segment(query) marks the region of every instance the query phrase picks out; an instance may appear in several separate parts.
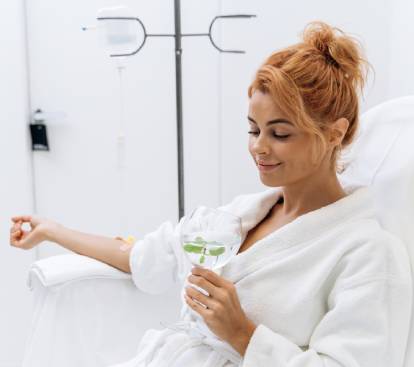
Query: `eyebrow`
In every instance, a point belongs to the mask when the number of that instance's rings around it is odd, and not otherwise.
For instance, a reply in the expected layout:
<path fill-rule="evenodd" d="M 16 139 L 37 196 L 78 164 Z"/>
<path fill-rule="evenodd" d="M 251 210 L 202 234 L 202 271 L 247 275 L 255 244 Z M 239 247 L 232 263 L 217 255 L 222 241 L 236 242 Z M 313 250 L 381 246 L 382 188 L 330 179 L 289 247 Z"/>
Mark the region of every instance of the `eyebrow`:
<path fill-rule="evenodd" d="M 290 121 L 280 118 L 272 120 L 271 120 L 266 123 L 266 126 L 273 125 L 271 124 L 284 123 L 289 124 L 293 126 L 295 126 Z M 258 123 L 254 120 L 254 119 L 249 116 L 246 118 L 252 122 L 256 124 Z"/>

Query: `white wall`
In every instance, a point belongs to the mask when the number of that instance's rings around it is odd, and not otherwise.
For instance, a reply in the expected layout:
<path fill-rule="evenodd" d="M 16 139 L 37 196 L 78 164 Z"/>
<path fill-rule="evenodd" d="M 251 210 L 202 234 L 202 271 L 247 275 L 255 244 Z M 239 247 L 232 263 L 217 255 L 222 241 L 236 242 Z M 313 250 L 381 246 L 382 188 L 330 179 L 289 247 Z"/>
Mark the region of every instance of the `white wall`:
<path fill-rule="evenodd" d="M 0 10 L 2 17 L 0 24 L 0 46 L 2 50 L 2 58 L 0 62 L 0 103 L 1 107 L 0 122 L 1 131 L 0 158 L 1 177 L 0 186 L 0 317 L 0 367 L 18 366 L 21 360 L 24 339 L 30 320 L 30 313 L 32 302 L 32 297 L 26 286 L 26 273 L 30 264 L 35 258 L 35 251 L 19 252 L 9 246 L 8 235 L 11 222 L 9 218 L 17 213 L 32 213 L 32 194 L 31 165 L 29 153 L 29 138 L 27 125 L 28 117 L 28 99 L 23 2 L 19 1 L 1 1 Z"/>
<path fill-rule="evenodd" d="M 197 205 L 219 206 L 221 202 L 221 184 L 222 180 L 220 168 L 221 164 L 222 148 L 220 137 L 221 122 L 220 115 L 220 91 L 218 87 L 221 79 L 220 70 L 220 54 L 211 44 L 208 38 L 185 37 L 182 42 L 183 54 L 183 73 L 184 129 L 185 191 L 186 195 L 185 202 L 186 214 Z M 220 14 L 221 1 L 186 0 L 182 2 L 182 33 L 207 33 L 210 22 L 215 15 Z M 215 30 L 215 36 L 220 39 L 220 25 Z"/>
<path fill-rule="evenodd" d="M 409 0 L 397 0 L 392 2 L 392 6 L 389 16 L 391 20 L 391 26 L 389 38 L 389 47 L 383 51 L 389 51 L 389 57 L 390 61 L 387 69 L 389 77 L 388 92 L 388 97 L 393 98 L 401 96 L 414 94 L 414 72 L 413 68 L 414 62 L 414 49 L 413 45 L 414 37 L 414 24 L 413 20 L 414 12 L 414 2 Z"/>
<path fill-rule="evenodd" d="M 30 81 L 28 90 L 24 36 L 23 0 L 10 0 L 1 2 L 0 9 L 5 16 L 0 26 L 1 47 L 8 53 L 0 62 L 2 112 L 0 122 L 4 136 L 0 157 L 3 179 L 0 185 L 0 243 L 0 290 L 8 290 L 8 296 L 0 299 L 0 367 L 19 366 L 29 315 L 31 297 L 25 286 L 27 269 L 36 256 L 34 251 L 24 252 L 8 247 L 9 218 L 13 215 L 32 212 L 32 176 L 27 122 L 30 110 L 40 107 L 49 112 L 64 111 L 68 118 L 48 123 L 51 152 L 34 152 L 35 194 L 38 213 L 80 230 L 114 236 L 123 229 L 140 237 L 165 220 L 177 220 L 178 205 L 176 167 L 174 56 L 172 39 L 149 39 L 142 52 L 131 59 L 125 72 L 128 160 L 126 202 L 120 206 L 118 173 L 115 167 L 118 108 L 118 81 L 116 71 L 99 47 L 94 34 L 81 32 L 79 26 L 93 23 L 97 8 L 120 3 L 107 0 L 57 2 L 50 0 L 28 2 Z M 218 27 L 216 35 L 224 48 L 246 49 L 246 55 L 219 54 L 206 39 L 183 39 L 183 64 L 186 213 L 197 204 L 213 206 L 229 201 L 237 194 L 256 191 L 263 188 L 247 150 L 247 88 L 257 67 L 270 52 L 296 41 L 305 24 L 312 20 L 324 20 L 360 37 L 376 72 L 375 84 L 371 78 L 362 105 L 362 110 L 393 97 L 413 93 L 414 72 L 410 68 L 413 52 L 409 45 L 414 35 L 410 17 L 414 8 L 408 0 L 327 2 L 322 0 L 289 2 L 233 0 L 222 1 L 182 0 L 183 33 L 205 32 L 214 14 L 245 13 L 257 14 L 258 18 L 250 20 L 233 20 Z M 145 22 L 150 33 L 173 33 L 173 2 L 164 0 L 141 2 L 126 0 L 124 4 L 130 6 Z M 62 249 L 51 243 L 40 246 L 40 257 L 63 253 Z"/>
<path fill-rule="evenodd" d="M 141 52 L 127 61 L 123 76 L 125 115 L 126 154 L 124 189 L 120 183 L 121 174 L 117 166 L 117 141 L 120 115 L 118 71 L 100 44 L 96 31 L 82 32 L 81 26 L 96 24 L 97 9 L 120 4 L 115 1 L 73 1 L 56 4 L 54 0 L 45 0 L 41 2 L 28 2 L 28 21 L 32 109 L 41 108 L 47 113 L 66 112 L 66 118 L 47 121 L 51 152 L 34 152 L 36 192 L 38 213 L 79 230 L 111 236 L 134 234 L 138 237 L 153 229 L 163 220 L 175 220 L 178 212 L 175 123 L 174 52 L 172 39 L 164 38 L 159 39 L 149 38 Z M 163 1 L 141 2 L 130 0 L 124 2 L 145 24 L 149 33 L 171 33 L 173 29 L 173 8 L 171 3 Z M 44 244 L 40 249 L 41 258 L 63 252 L 55 245 Z"/>

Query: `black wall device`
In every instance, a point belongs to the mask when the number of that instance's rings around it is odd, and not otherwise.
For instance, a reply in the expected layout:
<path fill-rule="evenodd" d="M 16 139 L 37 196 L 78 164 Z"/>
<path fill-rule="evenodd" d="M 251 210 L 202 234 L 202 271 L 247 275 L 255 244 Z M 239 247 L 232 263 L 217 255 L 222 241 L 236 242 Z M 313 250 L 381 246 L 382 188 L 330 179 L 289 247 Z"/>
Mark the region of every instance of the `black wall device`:
<path fill-rule="evenodd" d="M 42 122 L 45 120 L 37 119 L 35 118 L 33 122 L 34 123 L 30 123 L 30 128 L 32 143 L 32 150 L 35 151 L 49 151 L 49 148 L 47 136 L 47 130 L 46 125 Z M 41 113 L 41 110 L 37 110 L 36 113 Z"/>

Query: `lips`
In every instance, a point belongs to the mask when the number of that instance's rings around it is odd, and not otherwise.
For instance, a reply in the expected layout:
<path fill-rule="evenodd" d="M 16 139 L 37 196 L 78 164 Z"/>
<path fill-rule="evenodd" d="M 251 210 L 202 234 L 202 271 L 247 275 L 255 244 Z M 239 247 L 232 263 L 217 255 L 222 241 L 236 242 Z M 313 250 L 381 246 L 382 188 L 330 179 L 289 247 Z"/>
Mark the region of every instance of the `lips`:
<path fill-rule="evenodd" d="M 259 165 L 266 166 L 274 166 L 278 164 L 280 163 L 270 164 L 271 163 L 266 163 L 258 162 Z"/>
<path fill-rule="evenodd" d="M 257 164 L 259 164 L 263 166 L 273 166 L 281 163 L 279 162 L 275 163 L 271 163 L 266 161 L 257 160 L 257 162 L 256 160 Z"/>
<path fill-rule="evenodd" d="M 259 170 L 265 172 L 270 171 L 277 168 L 281 163 L 274 164 L 270 165 L 268 164 L 264 164 L 258 163 L 257 165 Z"/>

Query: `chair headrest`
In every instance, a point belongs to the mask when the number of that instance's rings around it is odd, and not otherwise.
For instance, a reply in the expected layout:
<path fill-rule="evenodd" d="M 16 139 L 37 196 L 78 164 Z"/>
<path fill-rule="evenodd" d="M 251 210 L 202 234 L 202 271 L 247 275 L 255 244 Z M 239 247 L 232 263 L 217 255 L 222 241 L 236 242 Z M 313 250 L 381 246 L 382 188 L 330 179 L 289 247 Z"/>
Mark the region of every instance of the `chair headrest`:
<path fill-rule="evenodd" d="M 412 271 L 414 267 L 414 96 L 407 96 L 385 102 L 371 109 L 361 116 L 360 128 L 355 141 L 343 156 L 349 164 L 345 171 L 337 176 L 343 185 L 360 185 L 371 186 L 374 194 L 377 218 L 384 228 L 398 237 L 406 244 L 410 258 Z M 414 327 L 412 319 L 411 328 L 411 335 L 409 340 L 405 366 L 414 366 Z"/>

